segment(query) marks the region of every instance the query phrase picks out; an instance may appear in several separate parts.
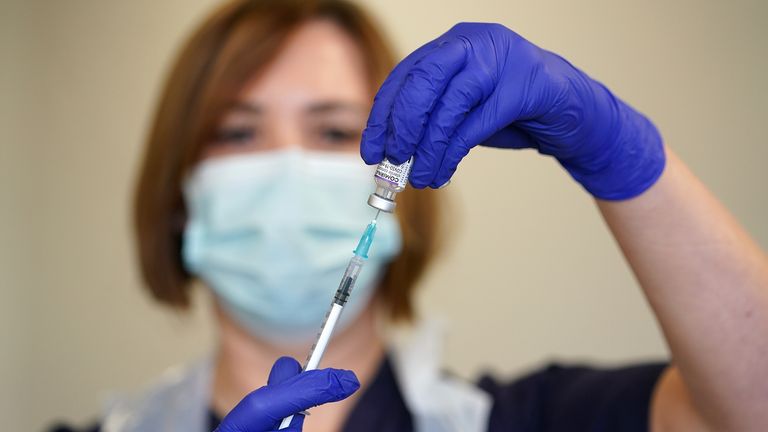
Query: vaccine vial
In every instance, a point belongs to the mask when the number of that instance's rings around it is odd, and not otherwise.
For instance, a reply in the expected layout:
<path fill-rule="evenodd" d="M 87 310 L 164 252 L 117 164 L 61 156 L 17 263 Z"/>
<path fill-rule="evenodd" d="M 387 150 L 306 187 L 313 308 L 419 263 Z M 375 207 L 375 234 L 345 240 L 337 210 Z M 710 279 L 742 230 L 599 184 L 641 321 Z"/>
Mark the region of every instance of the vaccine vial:
<path fill-rule="evenodd" d="M 407 185 L 413 158 L 411 158 L 403 164 L 396 165 L 385 159 L 378 165 L 374 175 L 374 179 L 376 186 L 375 192 L 370 195 L 367 202 L 371 206 L 379 210 L 389 213 L 393 212 L 396 206 L 394 199 L 396 195 L 404 190 Z"/>

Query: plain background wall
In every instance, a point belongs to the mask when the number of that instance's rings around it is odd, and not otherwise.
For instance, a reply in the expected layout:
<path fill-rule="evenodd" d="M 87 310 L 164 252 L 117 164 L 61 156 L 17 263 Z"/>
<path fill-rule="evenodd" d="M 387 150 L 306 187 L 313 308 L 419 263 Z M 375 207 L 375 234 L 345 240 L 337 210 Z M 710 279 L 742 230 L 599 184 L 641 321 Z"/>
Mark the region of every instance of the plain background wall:
<path fill-rule="evenodd" d="M 5 430 L 39 430 L 55 418 L 81 422 L 94 417 L 107 390 L 136 388 L 170 365 L 206 353 L 213 338 L 204 294 L 188 317 L 156 308 L 140 288 L 129 230 L 129 197 L 145 130 L 161 79 L 181 39 L 213 4 L 215 0 L 53 1 L 4 0 L 0 1 L 0 301 L 0 415 Z M 451 187 L 453 244 L 423 283 L 420 310 L 448 318 L 445 365 L 468 378 L 487 368 L 509 376 L 551 359 L 613 363 L 666 357 L 667 353 L 655 323 L 638 288 L 589 197 L 552 161 L 532 153 L 477 149 L 462 165 Z M 652 1 L 648 2 L 586 1 L 430 1 L 378 0 L 368 3 L 403 55 L 460 21 L 498 21 L 537 43 L 567 57 L 655 120 L 667 141 L 738 217 L 763 247 L 768 246 L 767 146 L 764 129 L 768 119 L 768 26 L 768 6 L 762 1 Z"/>

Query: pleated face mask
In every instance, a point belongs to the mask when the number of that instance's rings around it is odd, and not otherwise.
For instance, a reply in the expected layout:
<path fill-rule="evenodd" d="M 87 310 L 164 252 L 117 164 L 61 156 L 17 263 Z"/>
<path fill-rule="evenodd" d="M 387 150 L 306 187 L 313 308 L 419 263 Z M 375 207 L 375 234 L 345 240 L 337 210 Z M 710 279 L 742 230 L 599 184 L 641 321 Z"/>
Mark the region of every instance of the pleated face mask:
<path fill-rule="evenodd" d="M 316 335 L 358 239 L 375 212 L 365 203 L 373 187 L 373 168 L 364 165 L 356 154 L 283 150 L 216 158 L 201 162 L 186 180 L 183 190 L 189 215 L 183 237 L 182 255 L 185 267 L 210 287 L 227 314 L 257 337 L 279 344 L 308 340 Z M 341 329 L 358 317 L 368 304 L 386 267 L 401 250 L 401 230 L 394 215 L 382 214 L 379 218 L 377 236 L 340 322 Z"/>

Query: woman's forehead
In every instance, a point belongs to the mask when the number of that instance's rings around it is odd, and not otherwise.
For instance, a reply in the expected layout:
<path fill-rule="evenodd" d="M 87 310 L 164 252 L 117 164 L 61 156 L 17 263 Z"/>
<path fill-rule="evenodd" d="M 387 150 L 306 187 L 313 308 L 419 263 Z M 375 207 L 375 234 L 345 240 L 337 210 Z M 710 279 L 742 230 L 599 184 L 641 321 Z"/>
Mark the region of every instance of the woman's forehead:
<path fill-rule="evenodd" d="M 238 96 L 239 101 L 261 106 L 280 105 L 302 107 L 320 101 L 334 101 L 365 105 L 370 103 L 371 96 L 370 91 L 371 85 L 359 47 L 350 36 L 334 23 L 326 20 L 315 20 L 302 25 L 288 40 L 275 59 L 262 71 L 246 84 Z"/>

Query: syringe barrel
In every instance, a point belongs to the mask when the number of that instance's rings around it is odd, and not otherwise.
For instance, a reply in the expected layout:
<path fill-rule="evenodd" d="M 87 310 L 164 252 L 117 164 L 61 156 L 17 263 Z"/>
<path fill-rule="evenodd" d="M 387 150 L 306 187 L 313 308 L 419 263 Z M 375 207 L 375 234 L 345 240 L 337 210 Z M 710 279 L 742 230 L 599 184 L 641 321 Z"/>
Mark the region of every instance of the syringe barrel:
<path fill-rule="evenodd" d="M 364 258 L 355 254 L 351 259 L 345 271 L 330 308 L 326 315 L 317 338 L 311 349 L 305 365 L 303 371 L 313 370 L 318 367 L 344 307 L 350 295 L 364 262 Z M 278 430 L 286 429 L 290 424 L 294 416 L 292 415 L 283 419 L 278 428 Z"/>
<path fill-rule="evenodd" d="M 350 261 L 345 271 L 338 288 L 334 297 L 334 303 L 343 306 L 345 305 L 354 287 L 357 278 L 363 265 L 364 260 L 360 256 L 354 255 Z"/>

